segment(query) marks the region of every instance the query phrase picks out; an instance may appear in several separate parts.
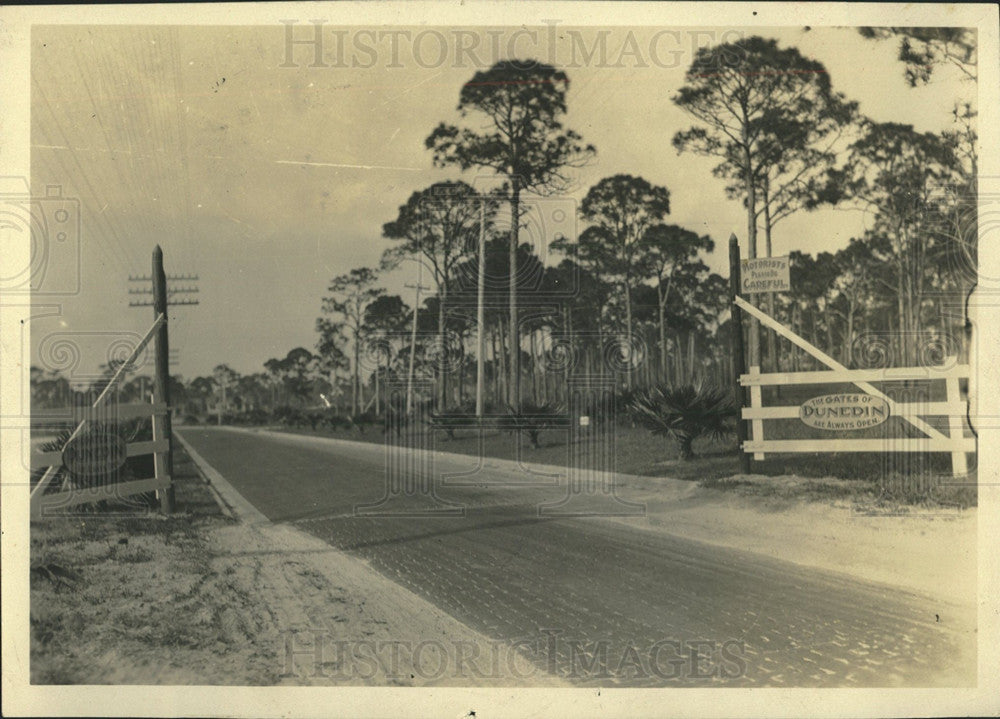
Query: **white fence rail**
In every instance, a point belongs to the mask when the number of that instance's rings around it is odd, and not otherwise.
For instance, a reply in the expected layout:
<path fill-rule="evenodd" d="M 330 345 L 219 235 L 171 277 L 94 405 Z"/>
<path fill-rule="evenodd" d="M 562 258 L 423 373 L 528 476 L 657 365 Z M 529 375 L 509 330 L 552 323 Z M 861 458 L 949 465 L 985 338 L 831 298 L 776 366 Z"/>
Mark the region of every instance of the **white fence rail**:
<path fill-rule="evenodd" d="M 30 465 L 32 470 L 46 468 L 45 472 L 31 490 L 30 497 L 31 519 L 39 519 L 56 507 L 60 508 L 153 490 L 161 490 L 170 486 L 172 480 L 164 471 L 164 458 L 170 447 L 169 439 L 164 435 L 161 418 L 169 411 L 165 404 L 137 404 L 108 407 L 107 402 L 116 387 L 166 320 L 165 314 L 159 313 L 148 331 L 120 365 L 89 409 L 71 408 L 50 410 L 38 416 L 77 417 L 81 420 L 59 451 L 32 453 Z M 47 488 L 63 468 L 63 450 L 81 435 L 88 423 L 113 418 L 117 420 L 138 417 L 152 417 L 153 441 L 131 443 L 126 446 L 126 457 L 154 454 L 156 470 L 155 477 L 132 482 L 107 484 L 95 489 L 71 488 L 55 493 L 46 493 Z"/>
<path fill-rule="evenodd" d="M 116 419 L 152 417 L 153 439 L 126 443 L 124 458 L 154 454 L 154 476 L 150 478 L 108 482 L 86 487 L 68 487 L 56 492 L 45 492 L 46 487 L 60 470 L 71 473 L 64 464 L 63 451 L 32 452 L 30 461 L 32 470 L 48 468 L 43 478 L 46 482 L 37 484 L 31 495 L 31 519 L 41 519 L 60 510 L 82 504 L 114 499 L 120 499 L 140 493 L 165 489 L 170 486 L 171 478 L 165 472 L 164 455 L 170 448 L 169 442 L 163 435 L 161 418 L 170 410 L 162 403 L 118 405 L 109 416 Z M 92 407 L 84 412 L 91 421 L 101 421 Z M 84 435 L 73 433 L 77 438 Z"/>
<path fill-rule="evenodd" d="M 749 373 L 740 376 L 740 384 L 750 388 L 750 407 L 742 408 L 742 418 L 751 422 L 752 438 L 743 444 L 742 451 L 754 453 L 754 459 L 763 460 L 766 453 L 843 452 L 939 452 L 951 454 L 953 476 L 963 476 L 968 473 L 966 453 L 976 453 L 976 439 L 965 435 L 966 404 L 961 395 L 959 381 L 970 377 L 970 366 L 955 363 L 952 357 L 939 367 L 893 368 L 878 370 L 860 370 L 838 369 L 827 371 L 761 374 L 758 367 L 751 367 Z M 849 438 L 835 439 L 765 439 L 764 424 L 766 420 L 793 419 L 800 417 L 801 406 L 763 406 L 761 388 L 766 386 L 819 385 L 825 384 L 854 384 L 867 393 L 885 400 L 892 417 L 900 417 L 928 435 L 923 437 L 890 437 L 870 439 Z M 896 402 L 870 382 L 889 383 L 902 382 L 945 382 L 946 401 Z M 935 416 L 948 418 L 948 434 L 944 434 L 920 419 Z"/>

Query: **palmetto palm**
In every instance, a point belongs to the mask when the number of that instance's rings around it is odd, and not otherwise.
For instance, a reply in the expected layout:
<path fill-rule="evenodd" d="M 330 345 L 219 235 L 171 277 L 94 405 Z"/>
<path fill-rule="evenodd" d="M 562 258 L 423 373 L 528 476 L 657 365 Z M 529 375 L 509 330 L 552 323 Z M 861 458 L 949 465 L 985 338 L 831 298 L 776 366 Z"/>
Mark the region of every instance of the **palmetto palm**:
<path fill-rule="evenodd" d="M 727 391 L 720 388 L 699 384 L 674 387 L 659 385 L 637 393 L 628 406 L 629 410 L 636 422 L 657 435 L 670 437 L 677 442 L 682 460 L 688 460 L 694 457 L 692 442 L 700 436 L 722 437 L 731 431 L 730 421 L 736 414 L 735 406 Z"/>

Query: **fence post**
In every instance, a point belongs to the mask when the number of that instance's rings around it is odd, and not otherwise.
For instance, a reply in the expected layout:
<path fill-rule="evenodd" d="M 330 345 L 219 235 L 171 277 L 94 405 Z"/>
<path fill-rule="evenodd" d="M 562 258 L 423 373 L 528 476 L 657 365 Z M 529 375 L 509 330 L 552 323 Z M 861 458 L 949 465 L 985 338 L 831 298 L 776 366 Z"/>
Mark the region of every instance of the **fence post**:
<path fill-rule="evenodd" d="M 759 383 L 755 383 L 750 386 L 750 404 L 751 408 L 756 409 L 762 408 L 762 389 Z M 754 418 L 751 423 L 752 435 L 752 440 L 756 443 L 764 441 L 763 420 L 759 418 Z M 750 367 L 748 375 L 752 378 L 760 378 L 760 367 L 755 365 Z M 765 456 L 763 452 L 756 452 L 752 455 L 754 460 L 764 460 Z"/>
<path fill-rule="evenodd" d="M 163 253 L 158 244 L 152 254 L 152 271 L 154 316 L 163 315 L 163 321 L 156 333 L 154 342 L 155 354 L 155 399 L 168 407 L 160 424 L 164 438 L 168 440 L 169 446 L 161 459 L 164 473 L 171 478 L 171 484 L 161 490 L 157 490 L 160 501 L 161 511 L 167 514 L 174 512 L 174 499 L 172 449 L 172 433 L 170 409 L 169 371 L 168 315 L 166 279 L 163 264 Z M 154 417 L 154 426 L 158 425 Z"/>
<path fill-rule="evenodd" d="M 736 423 L 737 442 L 739 450 L 741 472 L 747 475 L 751 470 L 751 463 L 750 456 L 743 450 L 743 445 L 747 438 L 746 424 L 742 417 L 742 408 L 745 404 L 746 394 L 740 382 L 740 377 L 745 368 L 742 311 L 735 301 L 740 291 L 740 253 L 738 240 L 735 234 L 731 234 L 729 242 L 730 276 L 730 298 L 732 325 L 732 339 L 734 363 L 734 382 L 735 398 L 738 405 Z"/>
<path fill-rule="evenodd" d="M 964 425 L 962 416 L 949 412 L 949 439 L 960 443 L 964 436 Z M 964 451 L 957 451 L 951 453 L 953 477 L 965 476 L 968 472 L 966 455 Z M 946 380 L 946 401 L 950 404 L 961 402 L 959 380 L 958 376 L 949 376 Z M 958 357 L 950 357 L 945 360 L 944 365 L 949 366 L 958 361 Z"/>

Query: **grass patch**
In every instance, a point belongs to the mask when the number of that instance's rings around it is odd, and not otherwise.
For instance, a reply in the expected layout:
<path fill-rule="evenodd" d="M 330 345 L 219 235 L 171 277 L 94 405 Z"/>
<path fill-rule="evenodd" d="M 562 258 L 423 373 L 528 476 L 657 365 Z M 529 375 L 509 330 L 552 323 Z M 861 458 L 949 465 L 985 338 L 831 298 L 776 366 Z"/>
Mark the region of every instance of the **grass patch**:
<path fill-rule="evenodd" d="M 699 484 L 706 488 L 732 492 L 740 495 L 780 500 L 799 500 L 823 502 L 847 501 L 856 511 L 873 514 L 894 513 L 905 513 L 911 508 L 948 508 L 965 509 L 976 505 L 976 486 L 972 483 L 954 483 L 950 477 L 932 476 L 908 476 L 896 474 L 874 481 L 867 479 L 842 479 L 831 476 L 813 477 L 792 474 L 780 476 L 738 475 L 700 480 Z"/>
<path fill-rule="evenodd" d="M 108 516 L 92 510 L 73 517 L 51 518 L 31 524 L 30 635 L 32 684 L 228 684 L 266 684 L 274 681 L 251 638 L 269 621 L 228 573 L 225 577 L 215 569 L 216 557 L 204 541 L 208 531 L 231 523 L 222 515 L 209 490 L 182 448 L 175 447 L 174 479 L 178 513 L 168 518 L 157 515 Z"/>
<path fill-rule="evenodd" d="M 785 499 L 801 498 L 815 501 L 845 499 L 855 500 L 861 497 L 875 497 L 875 491 L 870 483 L 860 480 L 843 480 L 832 478 L 817 479 L 813 478 L 785 477 L 781 478 L 734 476 L 726 478 L 716 478 L 703 480 L 699 483 L 707 488 L 733 492 L 747 496 L 758 496 Z"/>
<path fill-rule="evenodd" d="M 881 501 L 902 505 L 976 506 L 977 498 L 975 472 L 956 485 L 951 477 L 950 455 L 944 453 L 796 453 L 792 454 L 768 454 L 764 460 L 752 462 L 752 473 L 770 478 L 793 476 L 817 480 L 812 485 L 795 489 L 796 495 L 808 499 L 832 499 L 853 497 L 859 501 Z M 674 442 L 623 422 L 614 432 L 614 470 L 620 473 L 715 483 L 716 488 L 737 491 L 743 484 L 721 482 L 740 474 L 740 457 L 733 438 L 722 439 L 698 438 L 693 443 L 695 458 L 687 461 L 681 460 Z M 575 453 L 578 462 L 590 468 L 593 455 L 584 444 L 568 444 L 568 431 L 549 429 L 541 432 L 539 448 L 532 448 L 527 440 L 514 433 L 492 430 L 456 429 L 452 440 L 444 432 L 427 428 L 416 434 L 418 446 L 454 453 L 560 466 L 566 466 Z M 275 428 L 290 433 L 383 444 L 387 440 L 379 430 L 365 432 Z M 795 420 L 798 426 L 790 425 L 798 439 L 819 438 L 820 433 Z M 781 489 L 753 489 L 754 494 L 765 491 L 781 494 Z M 836 484 L 835 479 L 849 482 L 842 487 Z"/>

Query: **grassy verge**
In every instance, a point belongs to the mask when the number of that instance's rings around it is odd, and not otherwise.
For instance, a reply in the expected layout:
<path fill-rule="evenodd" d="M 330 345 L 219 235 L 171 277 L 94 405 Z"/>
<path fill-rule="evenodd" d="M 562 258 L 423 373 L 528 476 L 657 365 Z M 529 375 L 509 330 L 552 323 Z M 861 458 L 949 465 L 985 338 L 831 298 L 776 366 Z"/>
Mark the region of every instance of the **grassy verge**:
<path fill-rule="evenodd" d="M 849 499 L 866 505 L 883 503 L 893 506 L 915 505 L 968 507 L 977 505 L 975 474 L 958 482 L 951 480 L 948 454 L 815 453 L 768 455 L 766 459 L 752 463 L 753 475 L 764 475 L 756 479 L 740 474 L 739 455 L 733 439 L 718 441 L 701 438 L 694 442 L 695 460 L 680 461 L 675 443 L 627 425 L 618 427 L 614 434 L 615 469 L 618 473 L 696 481 L 707 487 L 740 493 L 819 501 Z M 527 439 L 508 432 L 459 430 L 451 440 L 441 431 L 427 429 L 418 435 L 418 445 L 453 453 L 565 466 L 574 452 L 578 461 L 589 467 L 593 454 L 567 443 L 565 433 L 552 430 L 542 431 L 540 448 L 532 449 Z M 364 431 L 270 427 L 278 431 L 382 444 L 387 440 L 378 428 Z M 807 481 L 792 482 L 764 481 L 785 477 L 800 478 Z"/>
<path fill-rule="evenodd" d="M 31 525 L 31 576 L 30 580 L 31 682 L 37 684 L 187 683 L 204 684 L 254 684 L 273 681 L 273 662 L 261 648 L 253 646 L 254 622 L 265 623 L 266 617 L 251 611 L 234 614 L 232 607 L 249 608 L 255 603 L 224 569 L 213 563 L 213 554 L 206 545 L 206 532 L 232 523 L 219 509 L 188 456 L 179 447 L 175 449 L 176 514 L 168 518 L 156 514 L 116 516 L 83 510 L 73 516 L 46 519 Z"/>

